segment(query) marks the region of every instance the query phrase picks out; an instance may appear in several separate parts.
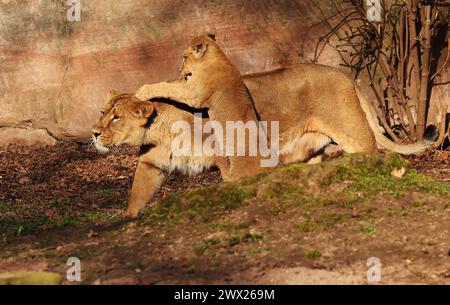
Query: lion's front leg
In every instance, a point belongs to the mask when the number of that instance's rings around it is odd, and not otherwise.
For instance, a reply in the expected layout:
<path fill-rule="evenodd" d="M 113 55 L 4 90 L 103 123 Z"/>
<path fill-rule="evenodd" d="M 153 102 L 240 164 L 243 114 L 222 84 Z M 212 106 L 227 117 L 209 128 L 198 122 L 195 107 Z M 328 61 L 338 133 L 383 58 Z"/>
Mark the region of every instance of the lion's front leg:
<path fill-rule="evenodd" d="M 164 173 L 157 167 L 150 163 L 139 160 L 138 163 L 131 191 L 130 198 L 128 204 L 128 208 L 125 214 L 126 217 L 135 218 L 137 217 L 140 211 L 151 198 L 159 189 L 165 177 Z"/>
<path fill-rule="evenodd" d="M 137 90 L 135 94 L 136 97 L 141 100 L 148 100 L 154 98 L 165 98 L 173 100 L 179 102 L 184 103 L 192 107 L 198 108 L 202 107 L 203 100 L 197 89 L 191 87 L 186 81 L 182 80 L 176 80 L 169 82 L 163 82 L 152 84 L 148 84 L 144 85 Z"/>

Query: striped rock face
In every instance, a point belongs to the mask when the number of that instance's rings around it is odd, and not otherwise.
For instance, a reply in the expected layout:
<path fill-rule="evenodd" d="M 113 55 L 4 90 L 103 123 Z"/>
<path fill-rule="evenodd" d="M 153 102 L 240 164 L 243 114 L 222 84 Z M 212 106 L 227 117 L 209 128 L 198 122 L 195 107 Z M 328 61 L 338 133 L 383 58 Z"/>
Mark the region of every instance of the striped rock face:
<path fill-rule="evenodd" d="M 323 22 L 323 14 L 329 17 L 335 14 L 334 9 L 328 6 L 329 1 L 289 0 L 280 1 L 260 0 L 190 0 L 168 0 L 80 1 L 80 21 L 68 21 L 68 11 L 72 8 L 63 1 L 29 0 L 0 0 L 0 128 L 11 135 L 0 141 L 0 146 L 13 142 L 33 143 L 35 129 L 41 132 L 40 142 L 51 143 L 56 138 L 84 138 L 89 136 L 90 127 L 98 118 L 104 95 L 111 89 L 132 93 L 143 84 L 176 78 L 181 64 L 183 51 L 189 41 L 200 34 L 215 33 L 218 41 L 232 61 L 243 74 L 267 71 L 286 65 L 312 61 L 317 39 L 329 30 Z M 339 65 L 339 56 L 329 47 L 322 52 L 321 63 Z"/>
<path fill-rule="evenodd" d="M 268 1 L 264 0 L 252 1 L 193 1 L 170 0 L 80 1 L 80 21 L 67 21 L 67 13 L 70 8 L 65 1 L 34 0 L 30 1 L 0 0 L 0 126 L 9 129 L 2 131 L 9 134 L 0 145 L 16 142 L 31 144 L 35 136 L 35 129 L 41 133 L 39 143 L 51 144 L 55 138 L 88 138 L 91 125 L 98 119 L 103 95 L 113 87 L 121 92 L 133 92 L 144 83 L 157 82 L 177 77 L 183 51 L 189 40 L 198 35 L 210 32 L 215 33 L 218 41 L 243 74 L 271 70 L 284 65 L 311 59 L 317 37 L 327 29 L 320 22 L 322 17 L 317 9 L 305 0 Z M 325 15 L 333 12 L 325 6 Z"/>

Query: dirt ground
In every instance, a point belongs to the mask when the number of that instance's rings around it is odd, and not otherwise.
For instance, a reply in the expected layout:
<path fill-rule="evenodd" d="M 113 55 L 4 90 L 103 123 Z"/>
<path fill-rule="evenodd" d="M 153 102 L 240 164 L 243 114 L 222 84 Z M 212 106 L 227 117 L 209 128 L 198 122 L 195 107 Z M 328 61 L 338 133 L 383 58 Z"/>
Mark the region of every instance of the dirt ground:
<path fill-rule="evenodd" d="M 313 182 L 323 178 L 312 176 L 300 189 L 280 179 L 292 175 L 294 181 L 307 169 L 295 167 L 279 174 L 268 175 L 275 180 L 257 180 L 257 187 L 250 192 L 246 183 L 236 189 L 227 189 L 227 184 L 221 184 L 220 174 L 215 171 L 192 177 L 172 174 L 152 201 L 164 208 L 151 208 L 137 221 L 125 221 L 120 215 L 125 209 L 137 159 L 137 149 L 123 147 L 113 154 L 99 155 L 89 146 L 65 142 L 49 148 L 10 147 L 0 151 L 0 273 L 22 271 L 50 271 L 65 274 L 67 257 L 79 257 L 82 263 L 82 283 L 93 284 L 222 283 L 367 283 L 367 259 L 374 256 L 381 260 L 382 283 L 450 283 L 450 150 L 437 150 L 409 157 L 412 168 L 408 168 L 404 178 L 397 178 L 383 172 L 357 183 L 352 173 L 326 186 Z M 191 192 L 185 190 L 197 187 L 207 187 Z M 193 209 L 183 209 L 183 205 L 194 205 Z M 321 171 L 328 172 L 322 167 L 309 167 Z M 214 208 L 203 206 L 204 200 Z M 216 209 L 215 202 L 222 204 Z"/>

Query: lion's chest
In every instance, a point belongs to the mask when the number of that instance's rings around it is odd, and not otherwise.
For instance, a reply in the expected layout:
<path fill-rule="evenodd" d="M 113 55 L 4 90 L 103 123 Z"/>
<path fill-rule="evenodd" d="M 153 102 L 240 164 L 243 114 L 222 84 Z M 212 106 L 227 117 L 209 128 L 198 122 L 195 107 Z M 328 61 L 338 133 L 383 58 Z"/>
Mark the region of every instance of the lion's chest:
<path fill-rule="evenodd" d="M 192 176 L 203 172 L 209 169 L 213 166 L 212 158 L 204 157 L 182 156 L 180 157 L 173 157 L 168 159 L 164 164 L 160 164 L 160 168 L 169 173 L 175 172 L 179 172 L 186 175 Z"/>

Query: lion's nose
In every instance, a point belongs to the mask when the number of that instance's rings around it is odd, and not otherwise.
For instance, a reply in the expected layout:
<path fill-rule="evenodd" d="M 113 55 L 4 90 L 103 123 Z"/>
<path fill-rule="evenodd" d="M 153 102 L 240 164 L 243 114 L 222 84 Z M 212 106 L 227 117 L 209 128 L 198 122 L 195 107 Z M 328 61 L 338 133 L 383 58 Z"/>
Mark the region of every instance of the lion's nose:
<path fill-rule="evenodd" d="M 97 131 L 93 131 L 93 134 L 95 138 L 99 138 L 97 137 L 101 136 L 102 133 Z"/>

